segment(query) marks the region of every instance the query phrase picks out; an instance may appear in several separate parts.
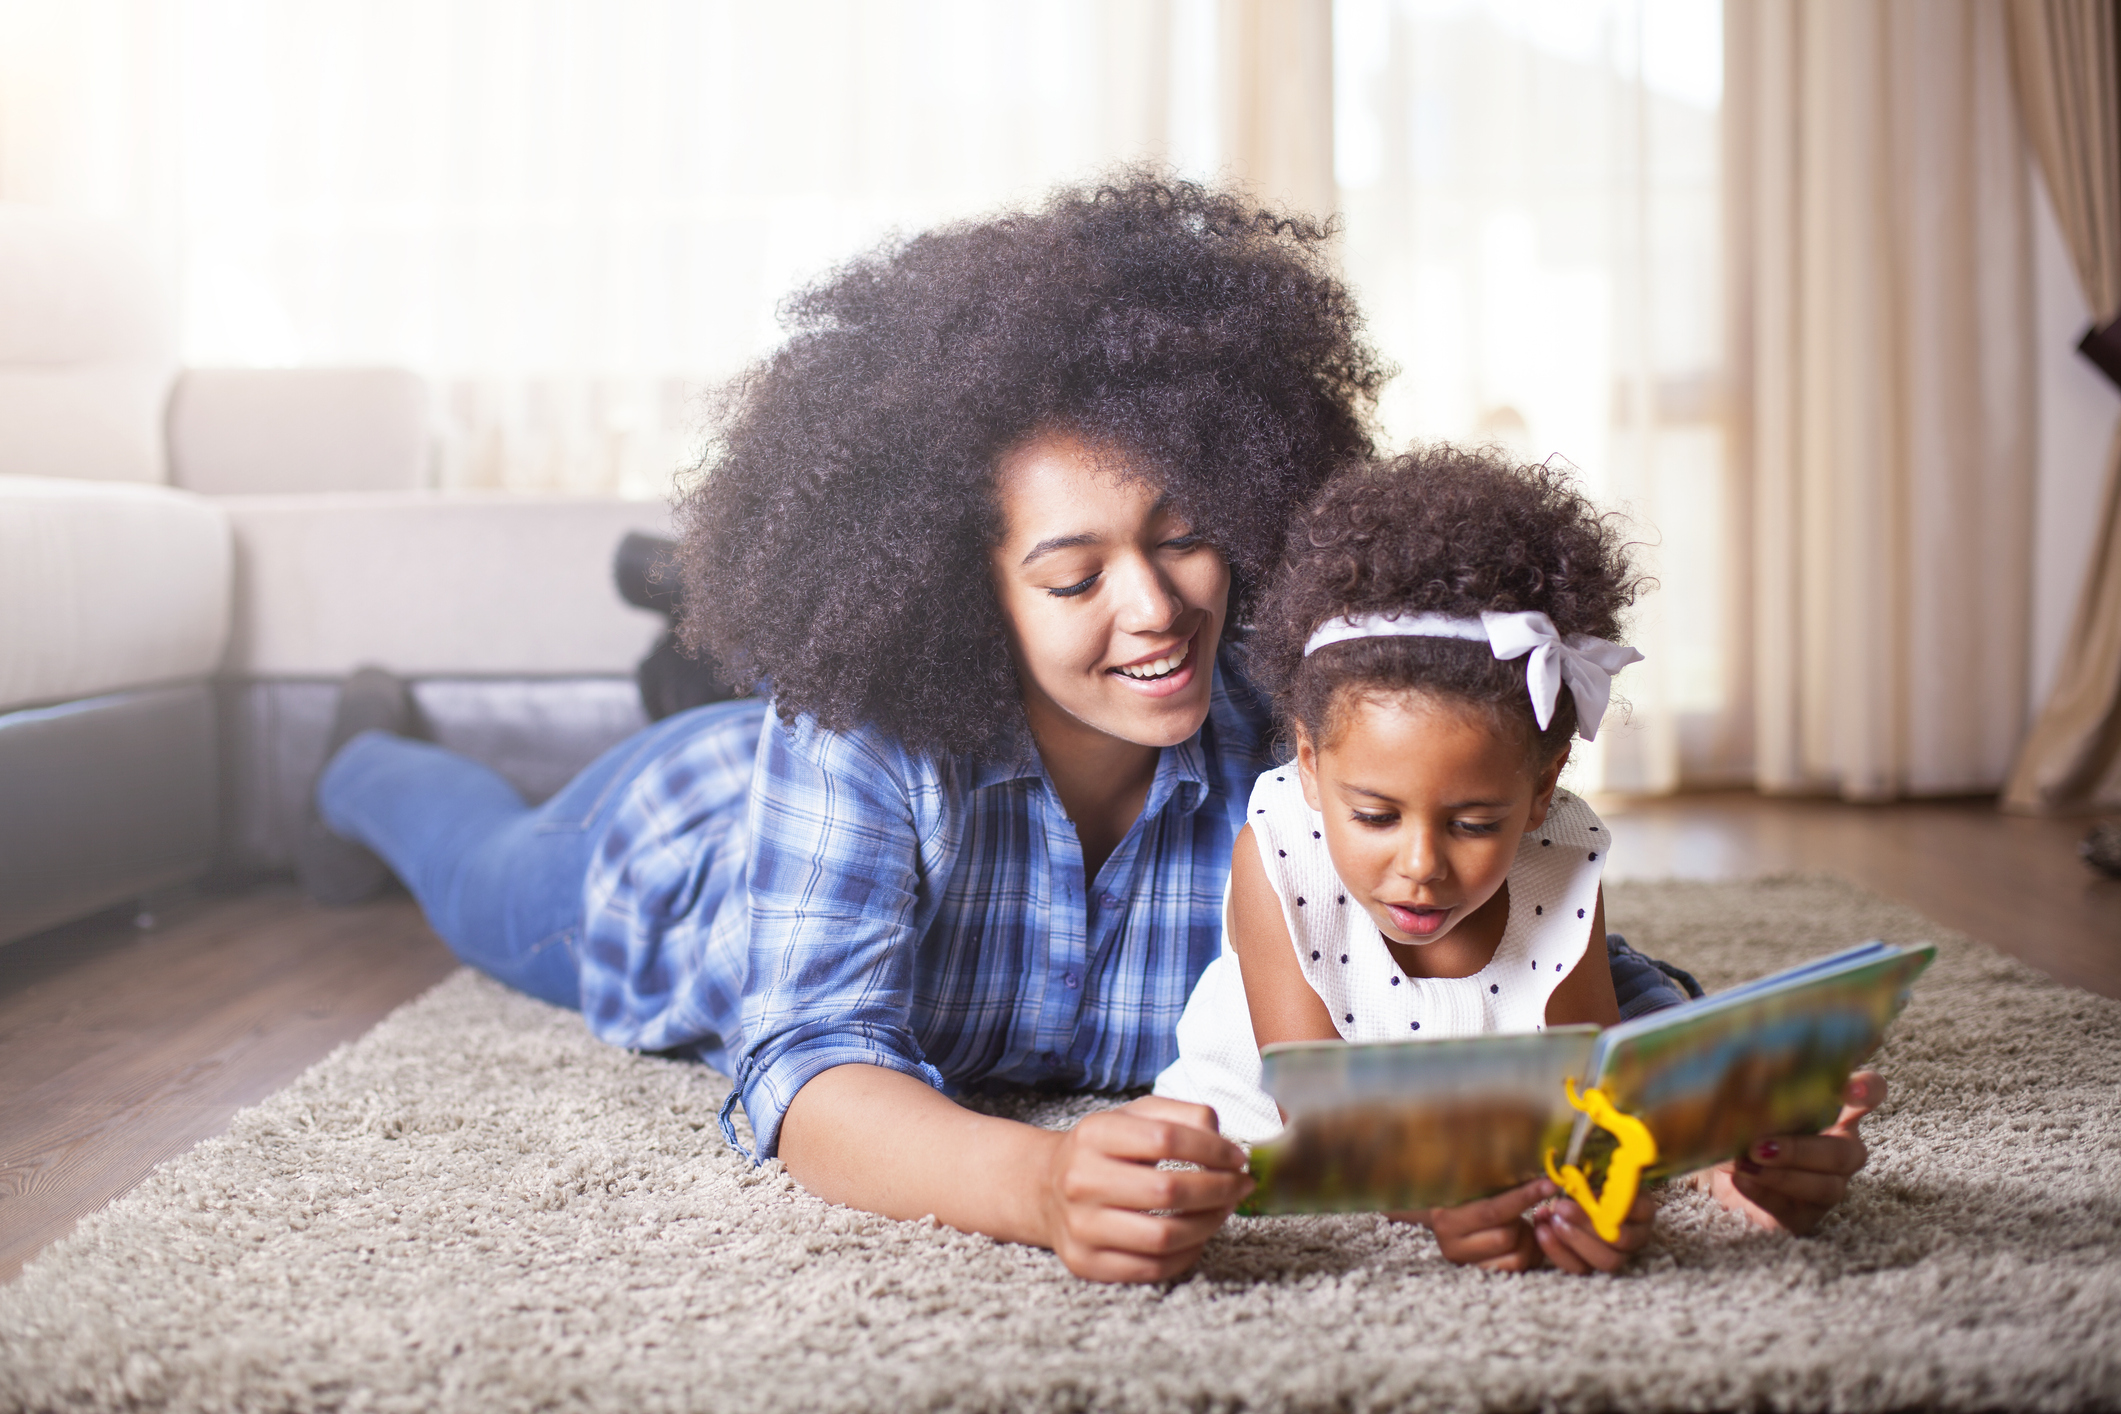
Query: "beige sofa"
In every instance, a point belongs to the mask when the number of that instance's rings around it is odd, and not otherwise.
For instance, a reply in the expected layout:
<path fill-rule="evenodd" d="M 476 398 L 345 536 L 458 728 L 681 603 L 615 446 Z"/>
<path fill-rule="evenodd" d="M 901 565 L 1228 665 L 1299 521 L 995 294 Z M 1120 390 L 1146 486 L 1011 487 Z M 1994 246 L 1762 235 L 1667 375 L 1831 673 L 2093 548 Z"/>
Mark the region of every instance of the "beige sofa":
<path fill-rule="evenodd" d="M 438 739 L 488 760 L 536 798 L 643 721 L 630 673 L 662 622 L 621 602 L 610 583 L 610 554 L 628 530 L 664 531 L 666 507 L 611 498 L 429 490 L 432 439 L 424 384 L 401 369 L 221 370 L 178 368 L 162 290 L 151 265 L 120 231 L 0 204 L 0 942 L 220 869 L 234 876 L 281 870 L 321 754 L 338 677 L 366 662 L 408 675 Z"/>

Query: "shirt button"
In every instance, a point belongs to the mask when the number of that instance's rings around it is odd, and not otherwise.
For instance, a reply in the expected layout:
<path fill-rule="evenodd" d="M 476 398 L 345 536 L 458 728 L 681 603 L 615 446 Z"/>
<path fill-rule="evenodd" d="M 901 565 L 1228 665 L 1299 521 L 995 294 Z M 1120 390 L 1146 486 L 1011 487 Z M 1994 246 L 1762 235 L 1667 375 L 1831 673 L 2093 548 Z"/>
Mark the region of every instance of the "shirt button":
<path fill-rule="evenodd" d="M 1063 974 L 1062 981 L 1066 987 L 1073 989 L 1079 986 L 1079 977 L 1075 972 L 1070 971 Z"/>
<path fill-rule="evenodd" d="M 1108 908 L 1117 906 L 1121 900 L 1115 895 L 1107 893 L 1100 896 L 1100 901 L 1101 905 Z"/>

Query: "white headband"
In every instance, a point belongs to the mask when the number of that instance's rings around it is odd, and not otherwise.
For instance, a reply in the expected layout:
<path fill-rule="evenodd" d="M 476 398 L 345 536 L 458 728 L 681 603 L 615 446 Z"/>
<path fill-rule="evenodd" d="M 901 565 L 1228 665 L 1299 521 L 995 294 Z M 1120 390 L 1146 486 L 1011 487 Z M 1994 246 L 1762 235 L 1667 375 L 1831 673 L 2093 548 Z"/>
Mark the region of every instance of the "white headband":
<path fill-rule="evenodd" d="M 1368 637 L 1438 637 L 1489 642 L 1494 658 L 1505 661 L 1531 653 L 1526 669 L 1527 688 L 1540 730 L 1551 723 L 1559 688 L 1566 682 L 1577 704 L 1579 734 L 1587 741 L 1594 740 L 1609 701 L 1612 674 L 1644 657 L 1635 649 L 1585 635 L 1560 636 L 1548 616 L 1541 612 L 1488 613 L 1473 619 L 1426 613 L 1403 617 L 1376 615 L 1328 619 L 1305 644 L 1305 657 L 1330 644 Z"/>

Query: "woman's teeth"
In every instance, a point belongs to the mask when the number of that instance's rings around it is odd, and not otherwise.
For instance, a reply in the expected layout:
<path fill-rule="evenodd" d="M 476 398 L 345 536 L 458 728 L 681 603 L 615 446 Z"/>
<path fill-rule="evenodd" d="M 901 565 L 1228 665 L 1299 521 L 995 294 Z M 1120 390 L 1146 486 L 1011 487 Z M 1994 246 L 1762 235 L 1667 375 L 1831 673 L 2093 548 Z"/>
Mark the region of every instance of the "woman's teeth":
<path fill-rule="evenodd" d="M 1190 648 L 1190 642 L 1170 654 L 1149 662 L 1119 667 L 1114 670 L 1132 678 L 1143 680 L 1167 676 L 1183 665 L 1188 656 Z"/>

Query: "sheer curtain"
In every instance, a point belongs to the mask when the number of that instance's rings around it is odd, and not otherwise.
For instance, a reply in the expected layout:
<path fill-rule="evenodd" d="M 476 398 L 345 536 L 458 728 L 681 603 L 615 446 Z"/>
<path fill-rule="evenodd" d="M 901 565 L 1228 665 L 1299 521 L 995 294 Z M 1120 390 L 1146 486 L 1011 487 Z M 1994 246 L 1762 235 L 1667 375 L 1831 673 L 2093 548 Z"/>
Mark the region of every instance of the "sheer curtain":
<path fill-rule="evenodd" d="M 1656 588 L 1639 606 L 1632 636 L 1649 657 L 1616 684 L 1628 707 L 1573 767 L 1579 787 L 1640 791 L 1749 779 L 1749 749 L 1735 644 L 1745 603 L 1729 547 L 1733 530 L 1723 422 L 1723 294 L 1720 234 L 1721 7 L 1713 0 L 1339 0 L 1335 12 L 1335 163 L 1346 227 L 1346 263 L 1379 343 L 1404 369 L 1386 395 L 1385 418 L 1394 438 L 1501 444 L 1524 459 L 1564 458 L 1596 500 L 1627 517 Z"/>
<path fill-rule="evenodd" d="M 2025 731 L 2037 431 L 2028 160 L 2013 95 L 2003 0 L 1731 0 L 1730 170 L 1737 373 L 1733 388 L 1751 516 L 1745 547 L 1755 608 L 1749 642 L 1755 685 L 1759 785 L 1768 790 L 1827 791 L 1862 800 L 1996 790 Z"/>
<path fill-rule="evenodd" d="M 778 298 L 886 233 L 982 212 L 1126 160 L 1161 159 L 1203 174 L 1221 165 L 1226 131 L 1218 54 L 1239 31 L 1214 0 L 802 0 L 764 5 L 723 0 L 0 0 L 0 197 L 108 212 L 140 223 L 163 254 L 182 300 L 183 355 L 192 364 L 404 363 L 438 381 L 442 485 L 665 491 L 698 423 L 700 390 L 772 344 Z"/>

